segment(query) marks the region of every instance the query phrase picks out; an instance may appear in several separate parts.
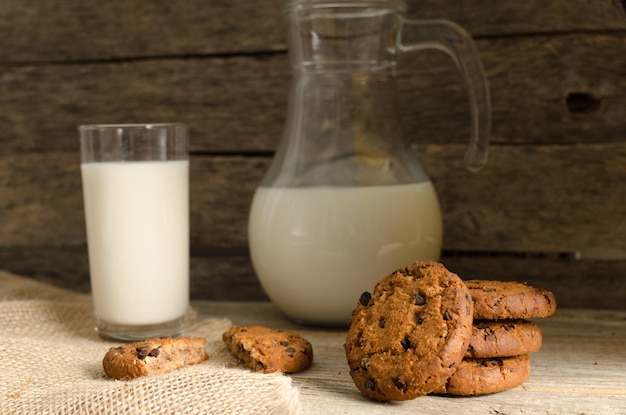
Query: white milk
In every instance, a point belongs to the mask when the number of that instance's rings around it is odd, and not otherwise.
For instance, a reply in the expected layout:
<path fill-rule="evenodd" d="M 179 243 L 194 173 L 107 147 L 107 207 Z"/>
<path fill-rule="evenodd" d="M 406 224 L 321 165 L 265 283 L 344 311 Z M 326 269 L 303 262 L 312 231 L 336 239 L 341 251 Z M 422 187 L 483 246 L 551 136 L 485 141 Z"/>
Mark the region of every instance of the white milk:
<path fill-rule="evenodd" d="M 96 316 L 110 323 L 133 325 L 153 324 L 174 320 L 183 316 L 189 309 L 189 224 L 188 161 L 142 161 L 138 162 L 108 162 L 81 164 L 88 241 L 91 282 Z"/>
<path fill-rule="evenodd" d="M 364 187 L 258 188 L 253 200 L 249 221 L 249 242 L 254 268 L 264 289 L 273 302 L 286 314 L 299 321 L 321 324 L 346 324 L 362 292 L 372 290 L 376 282 L 397 269 L 421 259 L 439 259 L 442 240 L 442 223 L 440 209 L 434 188 L 430 182 L 414 184 Z"/>

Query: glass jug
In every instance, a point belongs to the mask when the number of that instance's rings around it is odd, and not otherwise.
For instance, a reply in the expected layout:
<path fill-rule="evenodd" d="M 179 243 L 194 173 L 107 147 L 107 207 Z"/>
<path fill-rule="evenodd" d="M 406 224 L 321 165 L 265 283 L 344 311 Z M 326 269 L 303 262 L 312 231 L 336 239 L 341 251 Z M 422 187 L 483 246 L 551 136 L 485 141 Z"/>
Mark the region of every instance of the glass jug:
<path fill-rule="evenodd" d="M 490 123 L 490 109 L 488 88 L 472 38 L 456 24 L 446 21 L 413 21 L 404 18 L 405 4 L 391 0 L 350 1 L 291 0 L 286 10 L 289 22 L 289 53 L 294 75 L 291 87 L 288 113 L 284 134 L 271 165 L 255 193 L 251 207 L 248 226 L 249 246 L 254 269 L 265 292 L 281 311 L 298 322 L 319 325 L 346 325 L 362 291 L 371 291 L 376 282 L 397 269 L 418 260 L 439 259 L 442 240 L 442 222 L 440 208 L 434 188 L 401 133 L 395 77 L 397 54 L 427 48 L 441 49 L 452 57 L 463 76 L 470 100 L 471 136 L 465 162 L 470 171 L 480 169 L 486 161 Z"/>

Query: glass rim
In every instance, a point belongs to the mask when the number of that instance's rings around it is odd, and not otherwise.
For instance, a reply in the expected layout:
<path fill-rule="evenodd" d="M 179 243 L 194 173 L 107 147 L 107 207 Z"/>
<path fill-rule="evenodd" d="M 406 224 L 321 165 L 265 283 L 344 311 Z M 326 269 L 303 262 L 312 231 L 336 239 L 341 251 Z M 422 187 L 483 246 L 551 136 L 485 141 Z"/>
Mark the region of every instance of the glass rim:
<path fill-rule="evenodd" d="M 77 127 L 79 131 L 105 130 L 108 129 L 143 129 L 147 130 L 151 129 L 168 128 L 172 127 L 187 128 L 187 124 L 180 122 L 162 122 L 158 123 L 134 123 L 106 124 L 108 123 L 100 124 L 82 124 Z"/>
<path fill-rule="evenodd" d="M 368 0 L 359 2 L 352 0 L 287 0 L 283 6 L 284 11 L 288 13 L 290 9 L 313 8 L 348 8 L 361 9 L 369 7 L 395 9 L 402 12 L 405 12 L 407 8 L 406 0 Z"/>

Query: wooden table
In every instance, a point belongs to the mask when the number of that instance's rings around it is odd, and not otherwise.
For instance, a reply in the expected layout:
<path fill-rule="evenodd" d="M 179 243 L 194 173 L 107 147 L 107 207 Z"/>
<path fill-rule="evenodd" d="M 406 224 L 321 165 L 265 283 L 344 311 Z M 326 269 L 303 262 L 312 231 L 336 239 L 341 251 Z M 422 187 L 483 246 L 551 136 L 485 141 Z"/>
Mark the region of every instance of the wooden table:
<path fill-rule="evenodd" d="M 227 317 L 236 325 L 264 324 L 271 327 L 296 329 L 313 344 L 315 358 L 313 366 L 302 373 L 291 375 L 293 385 L 299 388 L 303 414 L 434 414 L 574 414 L 578 415 L 605 414 L 626 414 L 626 312 L 613 311 L 560 309 L 550 318 L 536 321 L 543 333 L 543 348 L 531 356 L 531 378 L 520 387 L 492 395 L 459 398 L 428 396 L 405 402 L 375 403 L 362 397 L 351 380 L 342 347 L 347 331 L 324 329 L 300 326 L 287 319 L 270 303 L 209 302 L 195 302 L 194 306 L 200 318 L 220 316 Z"/>

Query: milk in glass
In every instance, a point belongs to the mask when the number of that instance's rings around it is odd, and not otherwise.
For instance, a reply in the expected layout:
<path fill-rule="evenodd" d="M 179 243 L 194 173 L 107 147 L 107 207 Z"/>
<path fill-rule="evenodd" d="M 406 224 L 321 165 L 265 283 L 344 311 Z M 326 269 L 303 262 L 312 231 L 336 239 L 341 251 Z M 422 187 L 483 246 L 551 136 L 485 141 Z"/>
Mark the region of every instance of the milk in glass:
<path fill-rule="evenodd" d="M 187 160 L 167 161 L 130 161 L 85 163 L 81 164 L 92 289 L 96 317 L 111 323 L 134 325 L 148 325 L 178 319 L 187 313 L 189 305 L 189 213 L 188 176 L 189 165 Z"/>

